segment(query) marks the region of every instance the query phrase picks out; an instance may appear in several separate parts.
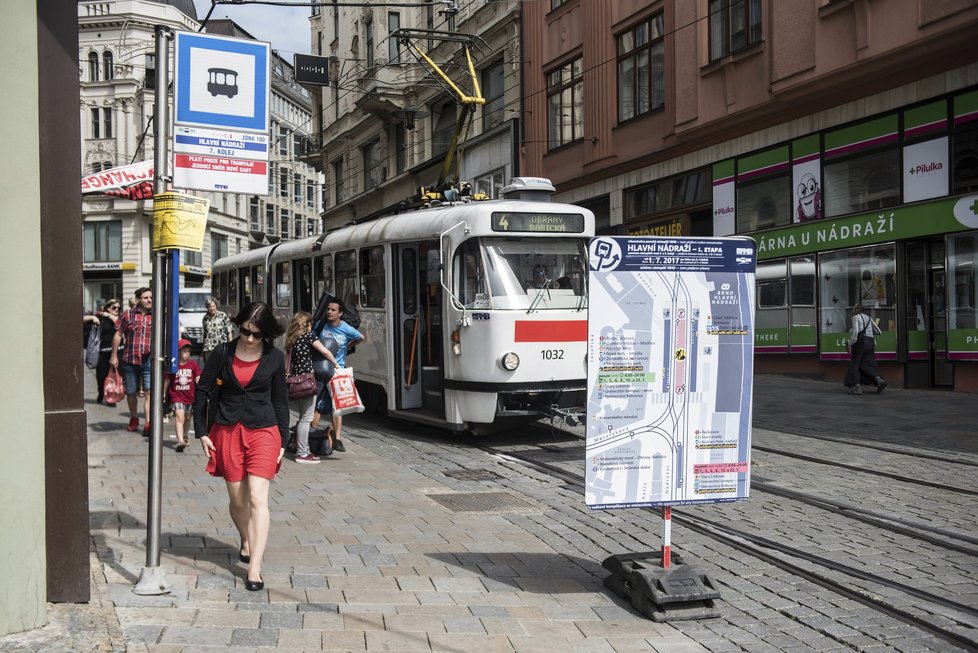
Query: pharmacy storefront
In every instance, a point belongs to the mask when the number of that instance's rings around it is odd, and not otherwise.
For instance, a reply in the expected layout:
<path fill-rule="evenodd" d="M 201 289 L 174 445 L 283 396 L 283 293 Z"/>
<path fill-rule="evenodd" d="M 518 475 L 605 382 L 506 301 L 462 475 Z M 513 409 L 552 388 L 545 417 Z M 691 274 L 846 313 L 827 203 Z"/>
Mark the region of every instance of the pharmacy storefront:
<path fill-rule="evenodd" d="M 978 296 L 978 91 L 971 90 L 807 137 L 714 165 L 714 233 L 744 233 L 756 239 L 758 247 L 755 350 L 757 371 L 811 373 L 843 380 L 846 346 L 853 306 L 860 303 L 881 328 L 875 352 L 885 377 L 913 388 L 942 387 L 978 393 L 978 326 L 975 314 Z"/>

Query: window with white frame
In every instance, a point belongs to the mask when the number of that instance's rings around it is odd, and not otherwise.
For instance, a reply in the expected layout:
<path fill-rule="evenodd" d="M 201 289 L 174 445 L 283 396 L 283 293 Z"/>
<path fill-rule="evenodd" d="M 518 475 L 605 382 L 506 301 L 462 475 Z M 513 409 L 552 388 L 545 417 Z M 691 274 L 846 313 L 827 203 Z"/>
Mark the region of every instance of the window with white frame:
<path fill-rule="evenodd" d="M 476 193 L 483 193 L 490 199 L 498 199 L 502 188 L 504 184 L 504 170 L 500 169 L 482 176 L 477 177 L 474 181 L 473 191 Z"/>
<path fill-rule="evenodd" d="M 228 246 L 228 236 L 212 232 L 211 235 L 211 251 L 212 261 L 217 261 L 229 255 Z"/>
<path fill-rule="evenodd" d="M 279 195 L 284 198 L 288 198 L 289 194 L 289 170 L 280 167 L 279 174 L 280 172 L 279 187 Z"/>
<path fill-rule="evenodd" d="M 88 63 L 88 81 L 93 82 L 99 81 L 100 74 L 99 76 L 100 65 L 98 53 L 94 52 L 89 52 L 87 57 Z"/>
<path fill-rule="evenodd" d="M 117 262 L 122 260 L 122 223 L 119 219 L 109 221 L 87 222 L 83 225 L 83 248 L 84 262 Z"/>
<path fill-rule="evenodd" d="M 761 0 L 709 0 L 709 19 L 710 61 L 714 61 L 728 55 L 750 47 L 761 41 Z"/>
<path fill-rule="evenodd" d="M 101 138 L 101 110 L 97 108 L 90 109 L 91 121 L 91 138 L 96 139 Z"/>
<path fill-rule="evenodd" d="M 286 239 L 289 237 L 289 232 L 290 212 L 285 209 L 281 209 L 280 216 L 280 234 L 281 238 Z"/>
<path fill-rule="evenodd" d="M 549 149 L 555 149 L 583 138 L 584 126 L 584 109 L 583 60 L 580 57 L 551 71 L 547 75 L 549 138 Z"/>
<path fill-rule="evenodd" d="M 103 54 L 103 76 L 104 80 L 109 81 L 114 78 L 113 56 L 111 51 L 106 50 Z"/>
<path fill-rule="evenodd" d="M 379 151 L 379 140 L 375 140 L 368 143 L 362 147 L 363 169 L 364 176 L 363 181 L 364 190 L 369 190 L 379 185 L 383 180 L 382 169 Z"/>
<path fill-rule="evenodd" d="M 265 232 L 268 234 L 274 234 L 275 216 L 275 206 L 270 204 L 266 206 L 266 227 Z"/>
<path fill-rule="evenodd" d="M 338 159 L 332 163 L 333 183 L 335 194 L 335 203 L 339 204 L 345 200 L 345 175 L 343 159 Z"/>
<path fill-rule="evenodd" d="M 618 120 L 622 122 L 651 112 L 662 107 L 664 103 L 664 32 L 663 14 L 659 13 L 617 36 L 618 72 Z"/>
<path fill-rule="evenodd" d="M 260 201 L 258 196 L 252 196 L 249 200 L 249 224 L 252 231 L 260 231 Z"/>
<path fill-rule="evenodd" d="M 401 63 L 401 45 L 397 38 L 390 36 L 395 32 L 400 29 L 400 23 L 401 17 L 399 12 L 388 12 L 388 32 L 389 36 L 388 41 L 388 59 L 390 64 L 397 64 Z"/>

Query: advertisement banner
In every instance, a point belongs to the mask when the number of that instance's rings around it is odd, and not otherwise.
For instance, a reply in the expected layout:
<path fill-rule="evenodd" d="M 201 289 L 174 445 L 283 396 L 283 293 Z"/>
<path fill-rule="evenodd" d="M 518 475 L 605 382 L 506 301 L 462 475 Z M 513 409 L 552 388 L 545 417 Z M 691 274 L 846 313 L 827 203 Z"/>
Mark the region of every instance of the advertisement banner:
<path fill-rule="evenodd" d="M 143 161 L 129 165 L 113 168 L 84 176 L 81 180 L 81 194 L 91 194 L 98 193 L 133 200 L 153 198 L 154 166 L 153 161 Z"/>
<path fill-rule="evenodd" d="M 154 200 L 153 213 L 154 218 L 153 241 L 153 251 L 176 248 L 202 252 L 206 224 L 209 207 L 209 200 L 189 195 L 173 192 L 159 194 Z"/>
<path fill-rule="evenodd" d="M 756 253 L 753 240 L 742 238 L 697 238 L 597 237 L 589 243 L 589 289 L 586 457 L 585 501 L 590 508 L 599 509 L 723 502 L 747 499 L 749 493 Z"/>
<path fill-rule="evenodd" d="M 947 196 L 949 189 L 948 139 L 947 136 L 940 138 L 904 146 L 903 186 L 904 190 L 904 199 L 906 203 Z"/>
<path fill-rule="evenodd" d="M 713 186 L 713 234 L 720 236 L 733 235 L 736 231 L 736 186 L 734 178 L 730 178 L 714 181 Z"/>
<path fill-rule="evenodd" d="M 794 203 L 793 222 L 799 223 L 822 219 L 824 216 L 822 208 L 821 185 L 821 160 L 818 154 L 793 161 L 792 172 L 794 195 Z"/>

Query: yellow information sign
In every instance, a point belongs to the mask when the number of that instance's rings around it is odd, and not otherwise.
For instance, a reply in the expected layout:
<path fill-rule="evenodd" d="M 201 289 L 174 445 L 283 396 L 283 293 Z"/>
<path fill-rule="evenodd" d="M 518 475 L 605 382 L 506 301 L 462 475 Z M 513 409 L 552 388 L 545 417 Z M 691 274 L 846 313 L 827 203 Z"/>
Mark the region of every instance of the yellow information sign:
<path fill-rule="evenodd" d="M 172 192 L 167 192 L 154 196 L 154 211 L 153 250 L 177 248 L 195 251 L 202 251 L 207 217 L 209 209 L 209 200 L 187 194 Z"/>

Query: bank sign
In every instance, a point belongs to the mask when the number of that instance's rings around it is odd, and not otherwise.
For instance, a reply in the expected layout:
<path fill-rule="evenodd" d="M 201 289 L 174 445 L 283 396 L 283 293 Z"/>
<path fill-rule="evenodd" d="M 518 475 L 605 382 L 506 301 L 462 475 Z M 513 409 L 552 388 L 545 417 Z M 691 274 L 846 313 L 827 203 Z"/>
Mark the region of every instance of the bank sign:
<path fill-rule="evenodd" d="M 905 206 L 828 221 L 805 223 L 756 234 L 758 259 L 762 260 L 835 249 L 848 248 L 972 229 L 978 229 L 978 195 L 969 195 L 959 198 L 950 198 L 928 203 Z"/>

